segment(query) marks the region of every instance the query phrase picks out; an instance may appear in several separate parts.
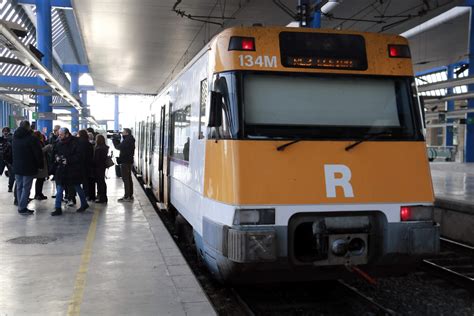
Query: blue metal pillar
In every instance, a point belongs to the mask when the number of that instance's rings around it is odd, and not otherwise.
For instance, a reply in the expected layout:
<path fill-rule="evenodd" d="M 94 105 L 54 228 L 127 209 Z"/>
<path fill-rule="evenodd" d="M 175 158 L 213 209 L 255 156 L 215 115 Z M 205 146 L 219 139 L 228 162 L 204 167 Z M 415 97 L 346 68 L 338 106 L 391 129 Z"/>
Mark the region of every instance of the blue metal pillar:
<path fill-rule="evenodd" d="M 321 12 L 322 11 L 318 10 L 312 13 L 312 18 L 309 27 L 314 28 L 321 28 Z M 320 0 L 316 0 L 312 1 L 312 4 L 316 5 L 319 4 Z"/>
<path fill-rule="evenodd" d="M 453 126 L 447 126 L 446 125 L 445 146 L 453 146 Z M 454 66 L 450 64 L 447 68 L 447 79 L 449 80 L 454 78 Z M 446 102 L 447 111 L 449 112 L 454 110 L 454 101 L 452 100 Z M 453 93 L 453 88 L 448 88 L 447 90 L 447 94 L 449 95 Z M 453 123 L 453 119 L 448 119 L 446 120 L 447 124 Z"/>
<path fill-rule="evenodd" d="M 119 130 L 119 96 L 117 95 L 115 95 L 115 99 L 114 116 L 114 130 L 117 131 Z"/>
<path fill-rule="evenodd" d="M 75 96 L 79 94 L 79 73 L 73 72 L 74 73 L 70 73 L 71 80 L 70 91 L 73 96 Z M 78 132 L 79 130 L 79 114 L 77 109 L 72 107 L 71 112 L 71 131 L 74 132 Z"/>
<path fill-rule="evenodd" d="M 468 113 L 466 119 L 465 147 L 465 162 L 474 162 L 474 113 Z M 472 0 L 470 2 L 469 0 L 465 2 L 471 7 L 471 12 L 469 34 L 469 75 L 472 76 L 474 75 L 474 15 L 474 4 Z M 468 109 L 474 109 L 474 99 L 468 99 Z M 468 92 L 474 92 L 474 85 L 468 85 Z"/>
<path fill-rule="evenodd" d="M 36 9 L 37 23 L 36 27 L 38 48 L 44 56 L 42 59 L 42 63 L 48 70 L 52 72 L 52 35 L 51 12 L 51 0 L 43 0 L 39 1 L 36 1 Z M 52 104 L 52 96 L 38 96 L 39 106 L 39 112 L 52 112 L 51 102 Z M 38 120 L 38 130 L 42 130 L 46 127 L 48 135 L 52 130 L 52 120 Z M 39 92 L 49 92 L 49 90 L 39 90 Z M 42 80 L 38 79 L 42 84 L 43 84 Z"/>
<path fill-rule="evenodd" d="M 0 126 L 2 129 L 5 125 L 5 118 L 4 107 L 4 103 L 1 99 L 0 101 L 0 122 L 1 126 Z"/>
<path fill-rule="evenodd" d="M 83 105 L 87 107 L 87 103 L 88 91 L 86 90 L 82 90 L 81 88 L 81 101 Z M 88 125 L 86 120 L 84 118 L 81 127 L 82 128 L 84 129 L 88 127 L 86 126 Z"/>

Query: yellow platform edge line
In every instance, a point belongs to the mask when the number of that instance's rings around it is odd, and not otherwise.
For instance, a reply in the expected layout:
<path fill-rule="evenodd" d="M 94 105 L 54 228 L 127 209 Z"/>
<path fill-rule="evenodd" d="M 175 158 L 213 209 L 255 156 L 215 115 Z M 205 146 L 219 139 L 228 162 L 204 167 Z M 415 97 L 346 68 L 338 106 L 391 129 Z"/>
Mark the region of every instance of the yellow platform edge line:
<path fill-rule="evenodd" d="M 74 291 L 69 303 L 68 307 L 67 316 L 76 316 L 80 315 L 80 310 L 83 298 L 84 291 L 86 282 L 86 278 L 89 264 L 92 253 L 92 248 L 96 233 L 97 224 L 99 215 L 99 210 L 95 209 L 93 217 L 89 229 L 87 236 L 85 245 L 82 253 L 80 266 L 76 276 Z"/>

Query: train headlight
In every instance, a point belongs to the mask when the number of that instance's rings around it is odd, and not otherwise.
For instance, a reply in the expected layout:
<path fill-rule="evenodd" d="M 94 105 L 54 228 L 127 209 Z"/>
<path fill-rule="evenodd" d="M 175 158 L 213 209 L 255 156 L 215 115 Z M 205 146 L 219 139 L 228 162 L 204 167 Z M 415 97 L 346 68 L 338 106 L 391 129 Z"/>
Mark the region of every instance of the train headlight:
<path fill-rule="evenodd" d="M 233 222 L 234 225 L 271 225 L 275 224 L 275 209 L 271 208 L 267 208 L 263 209 L 236 209 Z"/>
<path fill-rule="evenodd" d="M 400 217 L 401 221 L 429 221 L 433 220 L 433 215 L 434 211 L 432 206 L 402 206 L 400 209 Z"/>

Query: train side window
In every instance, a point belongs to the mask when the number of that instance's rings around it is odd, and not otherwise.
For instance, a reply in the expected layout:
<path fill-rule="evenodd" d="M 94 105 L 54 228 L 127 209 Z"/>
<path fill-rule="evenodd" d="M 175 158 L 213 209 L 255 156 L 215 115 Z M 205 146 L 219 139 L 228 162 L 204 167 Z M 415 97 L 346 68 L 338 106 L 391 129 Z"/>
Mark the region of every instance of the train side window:
<path fill-rule="evenodd" d="M 173 112 L 172 115 L 172 125 L 173 137 L 171 155 L 174 158 L 186 161 L 189 161 L 190 143 L 191 126 L 190 122 L 191 110 L 191 106 L 189 105 L 184 108 Z"/>
<path fill-rule="evenodd" d="M 206 128 L 206 124 L 205 120 L 206 114 L 206 108 L 208 97 L 208 83 L 207 78 L 200 82 L 200 102 L 199 123 L 199 131 L 198 138 L 203 140 L 204 136 L 204 132 Z"/>
<path fill-rule="evenodd" d="M 207 130 L 209 139 L 221 138 L 226 139 L 234 139 L 238 137 L 239 127 L 238 109 L 237 90 L 237 81 L 234 73 L 222 73 L 214 76 L 213 92 L 219 92 L 222 99 L 222 125 L 218 127 L 209 127 Z"/>

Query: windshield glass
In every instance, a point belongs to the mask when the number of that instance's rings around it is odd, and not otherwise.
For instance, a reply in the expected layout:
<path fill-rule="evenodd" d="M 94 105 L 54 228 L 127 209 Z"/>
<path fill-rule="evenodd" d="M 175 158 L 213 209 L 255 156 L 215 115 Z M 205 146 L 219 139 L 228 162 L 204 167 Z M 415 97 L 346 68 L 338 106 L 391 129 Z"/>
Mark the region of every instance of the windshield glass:
<path fill-rule="evenodd" d="M 413 138 L 415 134 L 412 106 L 413 103 L 408 79 L 402 78 L 369 77 L 355 76 L 296 76 L 250 73 L 246 73 L 243 79 L 243 100 L 245 128 L 247 137 L 285 137 L 289 138 L 302 137 L 347 138 L 354 139 L 368 133 L 384 130 L 389 131 L 399 138 Z"/>

